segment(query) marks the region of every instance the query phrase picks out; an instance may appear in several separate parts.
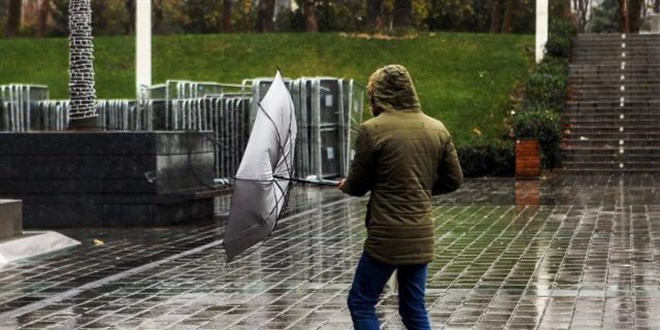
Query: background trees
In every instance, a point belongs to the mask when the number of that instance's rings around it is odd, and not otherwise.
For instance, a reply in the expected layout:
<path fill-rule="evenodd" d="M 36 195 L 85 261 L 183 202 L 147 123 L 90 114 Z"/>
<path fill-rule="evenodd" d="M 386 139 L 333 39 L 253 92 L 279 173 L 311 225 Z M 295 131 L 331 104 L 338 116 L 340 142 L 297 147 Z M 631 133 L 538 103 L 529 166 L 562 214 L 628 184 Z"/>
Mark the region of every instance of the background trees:
<path fill-rule="evenodd" d="M 155 34 L 295 31 L 320 32 L 337 31 L 386 32 L 411 29 L 492 33 L 533 33 L 535 0 L 192 0 L 152 0 L 153 15 L 152 20 Z M 603 32 L 637 31 L 645 25 L 644 17 L 655 11 L 660 12 L 660 0 L 550 0 L 551 6 L 559 9 L 555 14 L 572 15 L 580 31 Z M 18 36 L 63 36 L 67 34 L 67 9 L 70 0 L 2 0 L 0 4 L 0 33 L 8 37 Z M 134 33 L 135 17 L 135 0 L 91 0 L 94 13 L 93 27 L 96 35 L 130 35 Z"/>

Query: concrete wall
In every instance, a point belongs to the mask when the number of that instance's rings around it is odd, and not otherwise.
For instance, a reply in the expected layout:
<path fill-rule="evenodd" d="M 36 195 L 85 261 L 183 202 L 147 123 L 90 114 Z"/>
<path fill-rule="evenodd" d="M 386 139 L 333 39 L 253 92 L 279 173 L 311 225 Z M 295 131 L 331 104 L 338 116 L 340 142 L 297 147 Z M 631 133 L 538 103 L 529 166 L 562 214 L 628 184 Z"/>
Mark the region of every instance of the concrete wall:
<path fill-rule="evenodd" d="M 212 133 L 175 132 L 40 132 L 36 133 L 0 133 L 0 198 L 15 198 L 24 200 L 23 221 L 25 227 L 40 228 L 111 226 L 150 226 L 183 223 L 211 217 L 213 213 L 212 199 L 195 199 L 196 192 L 207 190 L 214 177 L 214 158 Z"/>

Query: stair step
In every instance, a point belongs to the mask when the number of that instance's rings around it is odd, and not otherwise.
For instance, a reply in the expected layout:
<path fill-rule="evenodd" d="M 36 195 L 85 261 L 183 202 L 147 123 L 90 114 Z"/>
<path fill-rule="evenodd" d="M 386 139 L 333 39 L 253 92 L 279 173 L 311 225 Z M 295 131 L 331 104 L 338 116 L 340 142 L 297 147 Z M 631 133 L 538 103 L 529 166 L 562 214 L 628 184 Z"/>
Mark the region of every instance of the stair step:
<path fill-rule="evenodd" d="M 583 141 L 589 141 L 594 140 L 598 141 L 605 140 L 612 140 L 617 141 L 624 140 L 624 142 L 631 141 L 645 140 L 646 141 L 655 141 L 656 143 L 660 143 L 660 132 L 614 132 L 610 133 L 606 132 L 588 132 L 579 133 L 571 131 L 572 132 L 565 135 L 565 141 L 574 141 L 578 140 Z"/>
<path fill-rule="evenodd" d="M 562 148 L 582 147 L 595 148 L 618 148 L 622 146 L 627 147 L 651 147 L 660 148 L 660 140 L 634 139 L 627 139 L 623 141 L 624 143 L 620 145 L 620 139 L 612 138 L 590 138 L 586 140 L 582 140 L 578 138 L 576 139 L 564 139 L 562 142 Z"/>

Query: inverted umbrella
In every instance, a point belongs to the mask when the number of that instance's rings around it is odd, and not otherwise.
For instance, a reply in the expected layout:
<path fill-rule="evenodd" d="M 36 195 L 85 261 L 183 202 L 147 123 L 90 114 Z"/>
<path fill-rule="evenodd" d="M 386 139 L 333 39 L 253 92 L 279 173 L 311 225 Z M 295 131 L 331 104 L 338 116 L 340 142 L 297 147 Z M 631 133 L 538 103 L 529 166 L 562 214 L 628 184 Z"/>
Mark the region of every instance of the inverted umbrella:
<path fill-rule="evenodd" d="M 279 71 L 260 105 L 246 149 L 236 174 L 228 221 L 224 239 L 224 245 L 228 262 L 239 254 L 268 236 L 272 231 L 285 206 L 292 183 L 294 167 L 294 154 L 297 126 L 293 101 Z"/>

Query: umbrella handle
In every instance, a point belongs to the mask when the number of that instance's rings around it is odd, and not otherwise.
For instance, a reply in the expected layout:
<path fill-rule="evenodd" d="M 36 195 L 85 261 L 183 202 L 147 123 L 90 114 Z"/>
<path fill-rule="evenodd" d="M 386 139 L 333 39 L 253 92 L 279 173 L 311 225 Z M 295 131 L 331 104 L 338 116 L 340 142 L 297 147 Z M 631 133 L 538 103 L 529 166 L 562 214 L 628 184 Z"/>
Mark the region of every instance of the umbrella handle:
<path fill-rule="evenodd" d="M 331 186 L 336 187 L 339 183 L 339 181 L 329 180 L 309 180 L 294 178 L 289 178 L 281 176 L 274 176 L 274 178 L 278 179 L 287 180 L 300 183 L 311 184 L 323 186 Z"/>

